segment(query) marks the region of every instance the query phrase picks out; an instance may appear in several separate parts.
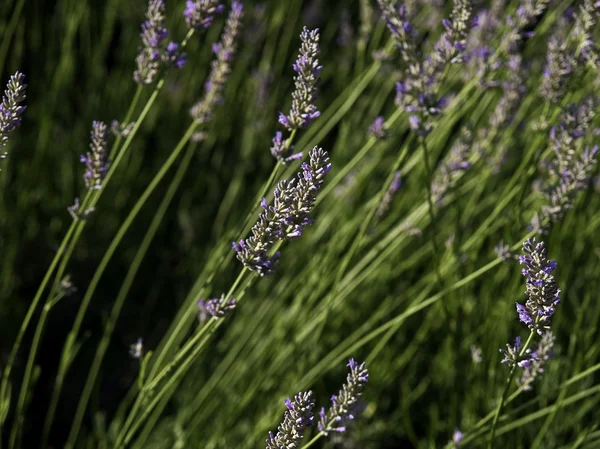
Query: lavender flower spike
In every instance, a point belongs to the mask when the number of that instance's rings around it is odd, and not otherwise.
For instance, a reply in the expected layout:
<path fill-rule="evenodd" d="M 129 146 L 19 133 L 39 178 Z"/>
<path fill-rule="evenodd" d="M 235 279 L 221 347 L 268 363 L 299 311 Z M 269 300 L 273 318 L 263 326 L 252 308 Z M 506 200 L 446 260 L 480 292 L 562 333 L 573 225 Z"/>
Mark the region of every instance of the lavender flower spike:
<path fill-rule="evenodd" d="M 220 4 L 220 0 L 187 0 L 184 12 L 184 17 L 188 27 L 197 31 L 209 28 L 211 25 L 215 14 L 221 13 L 225 9 L 224 5 Z"/>
<path fill-rule="evenodd" d="M 295 396 L 293 401 L 288 398 L 285 402 L 287 409 L 284 414 L 283 422 L 278 426 L 278 431 L 276 435 L 269 431 L 269 437 L 266 441 L 266 449 L 278 449 L 287 448 L 292 449 L 300 447 L 300 443 L 304 435 L 305 428 L 312 425 L 314 416 L 313 412 L 314 404 L 312 391 L 304 392 L 300 392 Z"/>
<path fill-rule="evenodd" d="M 9 139 L 9 135 L 14 129 L 20 125 L 21 121 L 21 115 L 27 107 L 20 104 L 26 99 L 26 85 L 24 82 L 25 77 L 21 72 L 17 72 L 11 76 L 0 105 L 0 150 L 7 145 Z M 0 153 L 0 159 L 4 159 L 7 153 Z"/>
<path fill-rule="evenodd" d="M 363 389 L 368 380 L 368 372 L 364 362 L 360 364 L 351 359 L 348 364 L 350 371 L 347 377 L 347 381 L 337 395 L 331 398 L 332 404 L 327 414 L 323 407 L 320 412 L 320 419 L 318 425 L 319 430 L 325 435 L 331 432 L 344 432 L 346 429 L 345 422 L 355 419 L 353 413 Z"/>
<path fill-rule="evenodd" d="M 546 250 L 543 242 L 537 243 L 535 238 L 523 243 L 524 255 L 520 256 L 520 263 L 526 267 L 522 269 L 522 273 L 526 278 L 526 291 L 527 299 L 524 305 L 517 303 L 517 309 L 520 321 L 524 323 L 532 330 L 542 335 L 544 329 L 549 329 L 550 320 L 560 300 L 560 291 L 552 274 L 557 266 L 557 262 L 546 258 Z"/>
<path fill-rule="evenodd" d="M 142 30 L 141 37 L 143 45 L 136 59 L 137 68 L 133 76 L 136 83 L 141 84 L 151 84 L 156 78 L 160 69 L 160 49 L 164 40 L 166 39 L 168 32 L 164 25 L 166 19 L 165 14 L 165 6 L 163 0 L 150 0 L 148 4 L 148 9 L 146 15 L 147 19 L 141 26 Z"/>
<path fill-rule="evenodd" d="M 199 123 L 205 123 L 210 121 L 215 105 L 221 101 L 223 88 L 231 70 L 231 61 L 235 53 L 237 46 L 237 37 L 239 34 L 242 26 L 241 21 L 243 14 L 243 4 L 234 0 L 227 20 L 224 31 L 220 42 L 214 44 L 212 49 L 215 54 L 215 58 L 212 62 L 210 75 L 205 85 L 205 95 L 191 110 L 191 114 L 194 120 Z"/>
<path fill-rule="evenodd" d="M 107 127 L 103 122 L 95 121 L 92 124 L 90 150 L 87 154 L 81 156 L 80 161 L 86 165 L 86 170 L 84 174 L 84 179 L 87 189 L 102 189 L 102 182 L 108 170 L 109 165 L 107 148 Z"/>
<path fill-rule="evenodd" d="M 280 112 L 279 122 L 290 131 L 300 128 L 305 128 L 315 119 L 319 117 L 320 113 L 314 103 L 316 96 L 316 86 L 318 82 L 318 75 L 322 68 L 317 58 L 319 53 L 319 29 L 308 30 L 305 26 L 300 36 L 302 42 L 298 58 L 293 65 L 293 69 L 298 74 L 294 77 L 295 85 L 295 90 L 292 95 L 292 106 L 288 116 Z"/>
<path fill-rule="evenodd" d="M 237 258 L 246 267 L 252 271 L 256 271 L 262 276 L 272 274 L 279 256 L 278 252 L 270 254 L 277 241 L 282 241 L 300 236 L 306 227 L 312 223 L 309 214 L 314 206 L 318 192 L 324 180 L 324 176 L 331 170 L 328 153 L 320 148 L 314 146 L 309 155 L 309 162 L 301 164 L 302 171 L 298 173 L 297 178 L 281 181 L 274 191 L 273 205 L 268 205 L 265 199 L 261 200 L 261 205 L 263 209 L 256 224 L 251 229 L 251 236 L 238 242 L 233 242 L 232 247 L 237 254 Z"/>

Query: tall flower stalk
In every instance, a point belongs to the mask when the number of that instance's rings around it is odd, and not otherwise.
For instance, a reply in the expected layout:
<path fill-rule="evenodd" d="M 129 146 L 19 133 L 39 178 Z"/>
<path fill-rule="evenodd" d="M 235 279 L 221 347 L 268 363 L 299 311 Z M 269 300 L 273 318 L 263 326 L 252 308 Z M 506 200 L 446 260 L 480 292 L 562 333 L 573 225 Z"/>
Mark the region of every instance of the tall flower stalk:
<path fill-rule="evenodd" d="M 508 365 L 510 369 L 500 400 L 496 409 L 491 427 L 488 443 L 488 449 L 493 448 L 497 425 L 518 367 L 525 370 L 517 383 L 520 389 L 529 389 L 532 382 L 543 370 L 544 365 L 550 356 L 554 342 L 554 338 L 550 330 L 550 321 L 560 301 L 560 291 L 552 274 L 557 266 L 556 261 L 547 259 L 546 250 L 543 242 L 538 242 L 534 239 L 523 242 L 523 253 L 520 257 L 520 262 L 524 267 L 521 274 L 525 277 L 527 299 L 525 304 L 515 303 L 520 322 L 524 323 L 530 329 L 530 333 L 525 343 L 521 345 L 521 337 L 516 337 L 514 345 L 507 345 L 507 349 L 499 351 L 504 355 L 502 362 Z M 529 348 L 537 334 L 541 336 L 541 340 L 535 351 Z"/>

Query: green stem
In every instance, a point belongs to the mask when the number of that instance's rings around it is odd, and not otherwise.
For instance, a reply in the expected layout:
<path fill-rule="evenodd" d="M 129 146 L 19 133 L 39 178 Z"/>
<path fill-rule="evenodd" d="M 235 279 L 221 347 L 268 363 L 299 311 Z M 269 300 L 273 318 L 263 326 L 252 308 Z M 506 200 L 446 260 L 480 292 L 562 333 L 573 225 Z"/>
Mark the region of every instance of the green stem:
<path fill-rule="evenodd" d="M 439 261 L 440 253 L 436 237 L 437 232 L 436 227 L 436 221 L 432 193 L 432 184 L 433 174 L 429 160 L 429 152 L 425 136 L 421 136 L 420 139 L 421 145 L 423 149 L 423 155 L 426 172 L 426 179 L 425 183 L 427 192 L 428 212 L 430 218 L 431 226 L 430 238 L 433 250 L 434 268 L 439 289 L 441 290 L 443 287 L 442 277 L 440 271 L 440 263 Z M 448 317 L 450 316 L 447 309 L 444 307 Z"/>
<path fill-rule="evenodd" d="M 145 203 L 176 160 L 199 125 L 193 121 L 175 149 L 148 186 L 135 205 L 114 238 L 99 265 L 92 279 L 82 302 L 88 304 L 105 270 L 122 239 Z M 109 319 L 105 326 L 104 333 L 95 356 L 87 381 L 79 401 L 77 409 L 65 449 L 74 447 L 88 402 L 105 353 L 111 338 L 113 330 L 127 295 L 120 295 L 115 302 Z M 76 338 L 76 334 L 72 333 L 73 338 Z"/>
<path fill-rule="evenodd" d="M 505 402 L 508 396 L 508 393 L 516 372 L 517 364 L 515 363 L 511 368 L 509 375 L 506 380 L 506 382 L 502 394 L 501 399 L 496 409 L 496 410 L 491 427 L 489 440 L 488 443 L 488 449 L 493 449 L 493 445 L 497 426 L 499 418 L 503 409 Z M 533 331 L 531 331 L 527 340 L 519 352 L 519 359 L 523 356 L 531 343 L 535 334 L 537 334 Z"/>
<path fill-rule="evenodd" d="M 2 381 L 0 388 L 0 401 L 11 401 L 7 394 L 11 372 L 19 349 L 26 331 L 44 291 L 71 237 L 76 226 L 77 220 L 74 220 L 71 224 L 56 253 L 36 293 L 24 319 L 21 325 L 7 362 L 3 372 Z M 6 413 L 0 416 L 0 439 L 1 441 L 2 428 L 8 413 L 6 410 Z"/>

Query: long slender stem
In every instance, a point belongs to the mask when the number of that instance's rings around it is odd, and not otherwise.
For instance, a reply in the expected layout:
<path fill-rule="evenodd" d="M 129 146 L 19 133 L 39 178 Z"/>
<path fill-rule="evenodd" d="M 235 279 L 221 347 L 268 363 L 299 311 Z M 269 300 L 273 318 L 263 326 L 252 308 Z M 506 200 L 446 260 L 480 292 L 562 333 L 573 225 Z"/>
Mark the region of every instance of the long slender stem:
<path fill-rule="evenodd" d="M 143 206 L 180 154 L 199 125 L 194 121 L 188 129 L 166 162 L 162 165 L 160 170 L 146 189 L 127 217 L 111 243 L 99 265 L 91 281 L 83 301 L 89 303 L 99 281 L 122 239 Z M 83 392 L 81 396 L 65 448 L 70 448 L 74 446 L 89 398 L 98 372 L 119 314 L 125 299 L 125 295 L 121 295 L 113 306 L 110 317 L 105 327 L 104 333 L 94 360 Z"/>
<path fill-rule="evenodd" d="M 503 409 L 505 402 L 508 396 L 508 392 L 513 381 L 517 366 L 516 362 L 511 368 L 509 375 L 507 378 L 502 394 L 501 398 L 496 409 L 496 410 L 491 427 L 489 440 L 488 443 L 488 449 L 493 449 L 493 445 L 497 426 L 499 418 Z M 519 359 L 525 353 L 532 341 L 535 334 L 535 332 L 531 331 L 527 340 L 520 350 L 519 355 Z"/>
<path fill-rule="evenodd" d="M 443 289 L 443 284 L 440 269 L 440 260 L 439 262 L 440 253 L 436 237 L 437 233 L 436 219 L 432 195 L 432 184 L 433 174 L 429 159 L 429 152 L 425 136 L 420 136 L 420 141 L 423 151 L 423 155 L 426 171 L 426 178 L 425 183 L 427 192 L 428 212 L 431 224 L 430 233 L 430 238 L 433 250 L 434 268 L 439 289 Z"/>

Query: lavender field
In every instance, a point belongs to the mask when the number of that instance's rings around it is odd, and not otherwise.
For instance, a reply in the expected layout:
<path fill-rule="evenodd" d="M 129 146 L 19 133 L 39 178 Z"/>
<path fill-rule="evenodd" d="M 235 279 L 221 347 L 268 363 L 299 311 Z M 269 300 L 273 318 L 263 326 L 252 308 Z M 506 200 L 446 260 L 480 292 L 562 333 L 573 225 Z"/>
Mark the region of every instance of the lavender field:
<path fill-rule="evenodd" d="M 576 449 L 600 448 L 600 122 L 600 2 L 545 0 L 492 1 L 300 0 L 2 0 L 0 8 L 0 449 L 219 449 L 395 448 Z"/>

